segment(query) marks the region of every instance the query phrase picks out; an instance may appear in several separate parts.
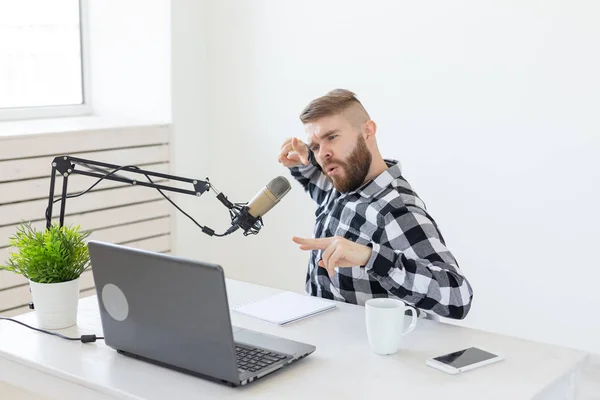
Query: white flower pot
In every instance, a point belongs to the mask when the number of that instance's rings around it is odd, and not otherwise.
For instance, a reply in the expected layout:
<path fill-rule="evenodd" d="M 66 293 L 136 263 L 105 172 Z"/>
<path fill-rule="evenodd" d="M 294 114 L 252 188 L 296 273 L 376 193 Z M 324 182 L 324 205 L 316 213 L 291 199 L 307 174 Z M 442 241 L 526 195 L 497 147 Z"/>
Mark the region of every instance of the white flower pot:
<path fill-rule="evenodd" d="M 37 283 L 29 280 L 34 307 L 38 322 L 38 327 L 42 329 L 60 329 L 69 327 L 75 325 L 77 321 L 77 315 L 79 296 L 79 285 L 80 278 L 66 282 L 58 283 Z"/>

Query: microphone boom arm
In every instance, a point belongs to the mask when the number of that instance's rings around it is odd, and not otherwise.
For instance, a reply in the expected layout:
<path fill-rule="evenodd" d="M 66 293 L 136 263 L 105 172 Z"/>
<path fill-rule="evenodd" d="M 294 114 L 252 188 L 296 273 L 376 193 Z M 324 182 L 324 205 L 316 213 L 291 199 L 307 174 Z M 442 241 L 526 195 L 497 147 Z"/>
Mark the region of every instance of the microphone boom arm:
<path fill-rule="evenodd" d="M 188 178 L 145 170 L 139 168 L 134 166 L 121 166 L 103 162 L 68 156 L 61 156 L 53 158 L 52 167 L 51 178 L 46 216 L 46 226 L 48 230 L 51 226 L 52 216 L 52 211 L 54 200 L 56 173 L 60 173 L 63 177 L 59 223 L 62 228 L 64 224 L 67 193 L 68 178 L 72 175 L 82 175 L 120 182 L 138 186 L 143 186 L 168 191 L 196 196 L 198 197 L 211 188 L 211 185 L 208 179 L 203 180 Z M 191 184 L 194 190 L 188 190 L 175 187 L 158 184 L 150 181 L 137 180 L 128 178 L 114 174 L 117 170 L 131 173 L 140 174 L 147 177 L 152 176 Z M 231 203 L 221 192 L 216 198 L 229 209 L 233 216 L 237 215 L 237 210 L 239 205 Z M 113 172 L 106 172 L 102 173 L 75 169 L 76 163 L 88 168 L 103 171 L 98 167 L 111 168 Z M 205 227 L 204 232 L 212 236 L 214 232 L 212 229 Z"/>

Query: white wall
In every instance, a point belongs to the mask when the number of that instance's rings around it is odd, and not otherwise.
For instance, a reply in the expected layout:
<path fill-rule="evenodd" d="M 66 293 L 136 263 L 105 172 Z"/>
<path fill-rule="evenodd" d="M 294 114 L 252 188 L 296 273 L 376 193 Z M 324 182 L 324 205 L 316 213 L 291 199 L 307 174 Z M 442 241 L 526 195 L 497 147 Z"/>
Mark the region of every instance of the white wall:
<path fill-rule="evenodd" d="M 355 90 L 378 125 L 379 144 L 385 157 L 401 159 L 406 177 L 423 198 L 474 287 L 474 304 L 464 325 L 600 352 L 599 295 L 600 263 L 595 256 L 600 232 L 600 160 L 599 78 L 600 4 L 594 1 L 545 0 L 448 1 L 286 1 L 184 0 L 173 2 L 173 113 L 176 145 L 174 165 L 178 173 L 209 178 L 234 201 L 246 201 L 275 175 L 289 175 L 275 160 L 283 139 L 304 134 L 297 116 L 308 101 L 336 87 Z M 184 218 L 177 218 L 178 254 L 221 263 L 230 277 L 303 291 L 307 257 L 291 241 L 292 235 L 311 235 L 314 206 L 295 183 L 292 191 L 265 218 L 266 225 L 257 237 L 208 238 Z M 210 193 L 195 201 L 185 200 L 193 215 L 220 232 L 227 227 L 228 215 Z"/>
<path fill-rule="evenodd" d="M 85 0 L 84 5 L 87 12 L 89 52 L 85 54 L 90 64 L 90 96 L 94 114 L 106 118 L 132 123 L 167 123 L 171 121 L 171 35 L 170 0 Z"/>

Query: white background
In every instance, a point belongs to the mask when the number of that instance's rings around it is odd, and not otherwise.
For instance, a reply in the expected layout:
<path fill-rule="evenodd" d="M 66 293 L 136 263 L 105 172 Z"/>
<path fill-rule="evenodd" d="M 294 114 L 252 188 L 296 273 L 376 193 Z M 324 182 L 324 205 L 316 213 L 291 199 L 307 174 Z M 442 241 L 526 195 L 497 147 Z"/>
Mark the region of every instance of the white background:
<path fill-rule="evenodd" d="M 280 144 L 287 136 L 305 137 L 297 115 L 310 100 L 340 86 L 355 91 L 378 125 L 379 144 L 384 157 L 400 159 L 406 177 L 426 203 L 474 288 L 472 313 L 462 323 L 469 326 L 599 352 L 600 325 L 598 321 L 600 269 L 597 253 L 600 228 L 600 163 L 599 158 L 600 26 L 597 22 L 600 4 L 594 0 L 413 1 L 291 1 L 177 0 L 172 2 L 174 172 L 186 176 L 207 177 L 234 201 L 247 201 L 273 177 L 290 174 L 275 161 Z M 177 254 L 220 263 L 231 277 L 302 292 L 308 256 L 291 242 L 292 235 L 311 236 L 314 206 L 294 181 L 292 191 L 265 218 L 265 226 L 258 236 L 245 238 L 239 233 L 226 238 L 208 238 L 184 217 L 177 216 Z M 179 201 L 199 220 L 221 233 L 227 228 L 228 214 L 211 193 L 199 199 L 181 197 Z"/>
<path fill-rule="evenodd" d="M 89 19 L 89 54 L 91 74 L 91 103 L 94 109 L 94 114 L 106 119 L 130 121 L 135 124 L 139 121 L 152 122 L 163 122 L 171 120 L 171 90 L 170 77 L 171 73 L 170 54 L 171 47 L 170 24 L 170 0 L 146 0 L 87 0 Z"/>

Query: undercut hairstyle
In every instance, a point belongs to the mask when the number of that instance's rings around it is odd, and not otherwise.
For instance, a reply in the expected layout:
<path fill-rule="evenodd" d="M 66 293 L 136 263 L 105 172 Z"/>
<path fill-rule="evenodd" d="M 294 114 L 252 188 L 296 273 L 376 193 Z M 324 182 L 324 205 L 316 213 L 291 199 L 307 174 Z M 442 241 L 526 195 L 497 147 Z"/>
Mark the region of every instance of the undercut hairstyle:
<path fill-rule="evenodd" d="M 305 108 L 300 115 L 300 119 L 303 124 L 316 121 L 321 118 L 341 114 L 345 114 L 346 118 L 356 127 L 370 119 L 369 115 L 354 93 L 345 89 L 336 89 L 329 92 L 325 95 L 312 100 Z"/>

